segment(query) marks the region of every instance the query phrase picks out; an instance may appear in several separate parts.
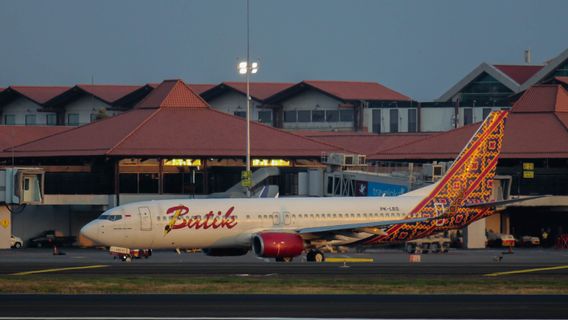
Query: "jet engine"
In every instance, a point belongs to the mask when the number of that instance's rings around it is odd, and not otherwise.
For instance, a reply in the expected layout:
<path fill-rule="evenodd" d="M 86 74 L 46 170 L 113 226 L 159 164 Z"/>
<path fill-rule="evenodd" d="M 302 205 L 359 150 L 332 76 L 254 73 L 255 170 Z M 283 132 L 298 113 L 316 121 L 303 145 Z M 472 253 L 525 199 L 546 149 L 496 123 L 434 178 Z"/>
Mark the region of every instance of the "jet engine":
<path fill-rule="evenodd" d="M 248 253 L 249 249 L 247 248 L 206 248 L 202 250 L 206 255 L 211 256 L 240 256 L 245 255 Z"/>
<path fill-rule="evenodd" d="M 252 246 L 255 254 L 260 257 L 273 258 L 279 259 L 284 258 L 292 258 L 301 255 L 304 250 L 304 241 L 300 235 L 293 233 L 263 232 L 254 236 Z"/>

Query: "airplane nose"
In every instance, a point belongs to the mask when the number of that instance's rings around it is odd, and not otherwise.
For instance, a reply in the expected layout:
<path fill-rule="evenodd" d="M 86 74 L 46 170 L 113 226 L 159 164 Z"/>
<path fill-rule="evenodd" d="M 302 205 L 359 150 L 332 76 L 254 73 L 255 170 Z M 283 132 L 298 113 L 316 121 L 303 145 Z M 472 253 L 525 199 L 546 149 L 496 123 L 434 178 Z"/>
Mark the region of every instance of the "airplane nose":
<path fill-rule="evenodd" d="M 82 227 L 80 231 L 80 244 L 83 246 L 93 246 L 97 244 L 98 238 L 98 227 L 97 223 L 93 221 Z"/>

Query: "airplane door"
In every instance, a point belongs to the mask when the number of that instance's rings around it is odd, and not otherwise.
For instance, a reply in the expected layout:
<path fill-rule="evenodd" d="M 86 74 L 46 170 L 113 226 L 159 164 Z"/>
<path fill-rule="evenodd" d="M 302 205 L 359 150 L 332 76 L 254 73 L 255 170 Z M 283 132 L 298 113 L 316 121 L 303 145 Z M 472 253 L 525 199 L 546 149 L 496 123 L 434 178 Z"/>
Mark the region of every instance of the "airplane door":
<path fill-rule="evenodd" d="M 139 207 L 138 209 L 140 217 L 140 223 L 141 223 L 140 227 L 141 231 L 151 231 L 152 229 L 152 222 L 150 209 L 147 207 Z"/>
<path fill-rule="evenodd" d="M 32 199 L 33 188 L 31 184 L 32 184 L 31 177 L 29 177 L 25 176 L 23 182 L 23 199 Z"/>

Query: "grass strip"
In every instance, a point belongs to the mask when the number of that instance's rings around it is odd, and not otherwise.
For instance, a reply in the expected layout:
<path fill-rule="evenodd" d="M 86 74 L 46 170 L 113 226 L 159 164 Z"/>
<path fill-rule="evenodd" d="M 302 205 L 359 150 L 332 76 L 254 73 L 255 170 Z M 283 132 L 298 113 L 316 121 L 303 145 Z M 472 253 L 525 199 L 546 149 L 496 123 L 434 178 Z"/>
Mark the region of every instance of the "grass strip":
<path fill-rule="evenodd" d="M 104 294 L 117 293 L 195 293 L 270 294 L 568 294 L 568 279 L 500 279 L 496 278 L 470 279 L 449 279 L 415 278 L 393 279 L 370 278 L 328 277 L 298 278 L 292 276 L 250 277 L 226 276 L 137 276 L 127 277 L 99 276 L 92 278 L 73 276 L 56 276 L 44 277 L 35 275 L 23 277 L 0 277 L 0 293 L 43 293 L 74 294 L 99 293 Z"/>

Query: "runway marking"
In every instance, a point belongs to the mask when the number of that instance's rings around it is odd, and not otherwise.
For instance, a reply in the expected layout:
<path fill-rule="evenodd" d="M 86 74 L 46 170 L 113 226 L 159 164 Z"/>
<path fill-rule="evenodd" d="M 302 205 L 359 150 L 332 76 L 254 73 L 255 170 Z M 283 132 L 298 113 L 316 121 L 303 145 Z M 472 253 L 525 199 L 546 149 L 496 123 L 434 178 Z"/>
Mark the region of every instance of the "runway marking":
<path fill-rule="evenodd" d="M 328 258 L 324 261 L 326 262 L 333 263 L 343 263 L 347 262 L 356 263 L 367 263 L 374 262 L 374 259 L 372 258 Z"/>
<path fill-rule="evenodd" d="M 89 266 L 71 267 L 46 269 L 29 271 L 14 273 L 10 275 L 16 276 L 27 275 L 36 274 L 47 273 L 64 271 L 73 270 L 77 270 L 92 269 L 109 267 L 109 265 L 93 265 Z"/>
<path fill-rule="evenodd" d="M 494 273 L 486 274 L 483 276 L 494 277 L 504 275 L 519 274 L 530 273 L 534 272 L 547 271 L 553 270 L 568 269 L 568 265 L 563 265 L 565 266 L 559 266 L 549 267 L 539 268 L 527 269 L 510 271 L 502 272 L 498 272 Z"/>

